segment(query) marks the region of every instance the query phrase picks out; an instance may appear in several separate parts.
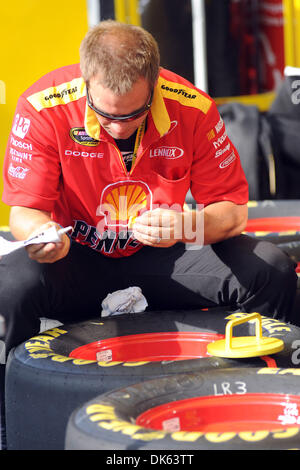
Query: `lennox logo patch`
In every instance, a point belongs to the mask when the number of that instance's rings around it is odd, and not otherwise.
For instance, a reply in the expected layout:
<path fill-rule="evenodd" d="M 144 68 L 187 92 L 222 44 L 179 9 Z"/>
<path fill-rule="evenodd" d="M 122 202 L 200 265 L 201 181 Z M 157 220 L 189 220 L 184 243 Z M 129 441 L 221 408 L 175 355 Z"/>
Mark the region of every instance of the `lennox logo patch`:
<path fill-rule="evenodd" d="M 180 148 L 176 147 L 161 146 L 161 147 L 156 148 L 150 150 L 150 158 L 161 157 L 168 159 L 176 159 L 182 157 L 184 153 L 184 150 Z"/>
<path fill-rule="evenodd" d="M 88 135 L 84 127 L 77 127 L 70 129 L 70 133 L 69 133 L 72 140 L 81 145 L 88 146 L 96 146 L 100 143 L 99 142 Z"/>

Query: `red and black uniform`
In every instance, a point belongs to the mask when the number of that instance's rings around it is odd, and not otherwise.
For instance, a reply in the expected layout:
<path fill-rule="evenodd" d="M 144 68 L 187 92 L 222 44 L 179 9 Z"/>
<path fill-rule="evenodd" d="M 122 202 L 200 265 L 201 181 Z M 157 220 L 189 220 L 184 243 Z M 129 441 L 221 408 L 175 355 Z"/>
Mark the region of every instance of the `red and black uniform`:
<path fill-rule="evenodd" d="M 210 97 L 179 76 L 162 69 L 147 120 L 147 128 L 139 147 L 134 166 L 128 171 L 116 142 L 101 127 L 94 113 L 86 104 L 86 89 L 77 64 L 54 71 L 42 78 L 20 97 L 8 144 L 4 168 L 4 188 L 3 199 L 6 204 L 30 207 L 50 212 L 57 223 L 74 226 L 73 241 L 69 254 L 57 263 L 40 264 L 29 259 L 25 251 L 20 250 L 2 258 L 0 265 L 0 313 L 7 321 L 6 351 L 39 331 L 39 317 L 55 318 L 64 321 L 74 321 L 100 316 L 101 302 L 108 293 L 135 285 L 140 287 L 148 302 L 148 310 L 199 308 L 223 305 L 249 312 L 253 311 L 287 320 L 291 309 L 297 281 L 292 261 L 275 246 L 242 235 L 213 245 L 191 250 L 180 242 L 169 248 L 156 248 L 144 246 L 132 238 L 131 228 L 137 214 L 163 205 L 172 209 L 182 209 L 189 188 L 197 203 L 204 206 L 221 201 L 231 201 L 237 204 L 246 204 L 248 197 L 248 188 L 236 150 L 228 138 L 216 106 Z"/>

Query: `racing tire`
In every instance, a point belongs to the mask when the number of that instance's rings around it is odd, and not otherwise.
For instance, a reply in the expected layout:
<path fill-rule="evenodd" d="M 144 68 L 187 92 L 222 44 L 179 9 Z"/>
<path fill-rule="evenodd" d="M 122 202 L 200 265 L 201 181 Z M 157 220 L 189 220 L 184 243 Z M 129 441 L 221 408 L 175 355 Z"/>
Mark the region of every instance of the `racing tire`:
<path fill-rule="evenodd" d="M 153 380 L 133 385 L 98 396 L 73 412 L 67 425 L 65 450 L 176 450 L 253 450 L 300 449 L 300 420 L 299 415 L 300 393 L 300 384 L 299 369 L 237 368 L 206 371 L 190 374 L 182 374 Z M 179 463 L 174 461 L 171 452 L 168 463 Z"/>
<path fill-rule="evenodd" d="M 298 242 L 300 241 L 300 217 L 263 217 L 265 218 L 249 219 L 244 233 L 253 237 L 271 242 L 277 245 L 282 244 Z"/>
<path fill-rule="evenodd" d="M 228 319 L 240 317 L 247 314 L 217 308 L 205 311 L 178 311 L 150 312 L 134 315 L 123 315 L 62 326 L 43 332 L 23 343 L 10 352 L 6 368 L 6 410 L 7 444 L 9 450 L 63 450 L 66 425 L 73 410 L 97 395 L 125 386 L 164 376 L 222 368 L 249 367 L 295 367 L 300 361 L 297 355 L 297 339 L 300 339 L 300 328 L 266 317 L 262 317 L 263 336 L 281 338 L 285 349 L 269 357 L 262 357 L 239 359 L 227 359 L 192 353 L 192 359 L 180 352 L 181 340 L 176 343 L 176 336 L 194 335 L 223 336 Z M 111 358 L 104 360 L 93 350 L 94 358 L 84 359 L 73 353 L 100 340 L 111 348 L 115 341 L 124 345 L 123 360 Z M 127 358 L 128 344 L 125 340 L 134 338 L 133 349 L 138 349 L 138 342 L 145 346 L 145 337 L 150 338 L 150 350 L 155 351 L 156 357 Z M 255 324 L 247 322 L 237 326 L 234 330 L 234 336 L 255 335 Z M 167 344 L 167 353 L 159 349 L 160 344 Z M 171 333 L 171 342 L 161 341 Z M 193 348 L 193 341 L 187 343 Z"/>
<path fill-rule="evenodd" d="M 271 200 L 249 201 L 248 204 L 248 213 L 249 219 L 255 219 L 269 217 L 300 217 L 300 211 L 299 200 L 290 200 L 283 199 L 281 200 Z"/>
<path fill-rule="evenodd" d="M 271 242 L 277 245 L 283 243 L 290 243 L 300 241 L 300 208 L 298 200 L 264 200 L 260 201 L 249 201 L 248 206 L 248 222 L 245 233 L 258 239 L 263 239 Z"/>

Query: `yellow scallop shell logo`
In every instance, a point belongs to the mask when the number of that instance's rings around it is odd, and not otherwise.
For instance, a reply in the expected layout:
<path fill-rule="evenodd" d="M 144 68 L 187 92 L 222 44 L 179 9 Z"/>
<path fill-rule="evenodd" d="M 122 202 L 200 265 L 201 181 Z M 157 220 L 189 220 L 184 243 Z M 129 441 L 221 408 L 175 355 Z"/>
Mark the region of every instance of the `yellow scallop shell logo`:
<path fill-rule="evenodd" d="M 105 187 L 102 193 L 99 207 L 98 205 L 97 214 L 104 216 L 105 224 L 109 227 L 126 227 L 131 228 L 136 218 L 144 211 L 152 208 L 152 194 L 147 184 L 140 181 L 121 181 L 123 182 L 114 183 Z"/>

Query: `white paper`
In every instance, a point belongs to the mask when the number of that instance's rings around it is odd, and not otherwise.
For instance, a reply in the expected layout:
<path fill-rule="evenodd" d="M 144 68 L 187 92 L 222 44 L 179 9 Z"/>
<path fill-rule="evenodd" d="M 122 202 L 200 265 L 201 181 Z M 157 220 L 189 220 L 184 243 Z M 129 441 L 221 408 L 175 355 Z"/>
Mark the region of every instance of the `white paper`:
<path fill-rule="evenodd" d="M 284 70 L 284 75 L 287 76 L 300 76 L 300 68 L 298 67 L 286 66 Z"/>
<path fill-rule="evenodd" d="M 55 243 L 61 241 L 61 235 L 73 230 L 71 226 L 57 230 L 57 226 L 51 226 L 50 228 L 33 237 L 28 238 L 27 240 L 21 241 L 9 241 L 0 236 L 0 257 L 11 253 L 21 248 L 32 244 L 47 243 L 53 242 Z"/>

